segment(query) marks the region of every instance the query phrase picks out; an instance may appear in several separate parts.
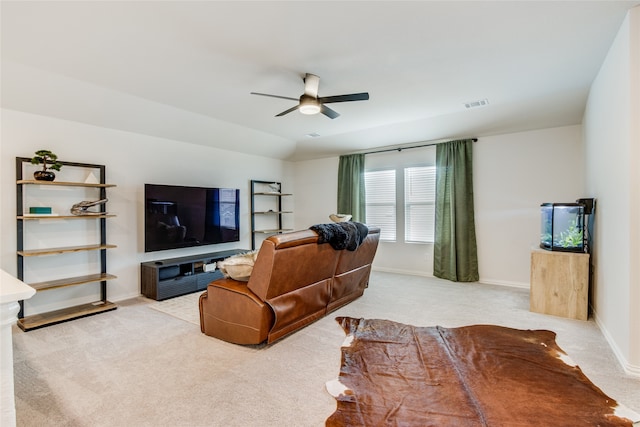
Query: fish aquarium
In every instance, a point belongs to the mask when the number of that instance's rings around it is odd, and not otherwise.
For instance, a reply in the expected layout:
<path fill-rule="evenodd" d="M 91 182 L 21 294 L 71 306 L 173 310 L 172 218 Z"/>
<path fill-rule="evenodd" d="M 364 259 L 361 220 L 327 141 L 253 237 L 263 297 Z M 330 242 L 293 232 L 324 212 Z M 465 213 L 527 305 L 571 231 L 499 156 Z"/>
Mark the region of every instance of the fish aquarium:
<path fill-rule="evenodd" d="M 584 225 L 585 205 L 581 203 L 543 203 L 541 206 L 541 225 L 540 248 L 553 251 L 578 252 L 585 252 L 585 229 Z"/>

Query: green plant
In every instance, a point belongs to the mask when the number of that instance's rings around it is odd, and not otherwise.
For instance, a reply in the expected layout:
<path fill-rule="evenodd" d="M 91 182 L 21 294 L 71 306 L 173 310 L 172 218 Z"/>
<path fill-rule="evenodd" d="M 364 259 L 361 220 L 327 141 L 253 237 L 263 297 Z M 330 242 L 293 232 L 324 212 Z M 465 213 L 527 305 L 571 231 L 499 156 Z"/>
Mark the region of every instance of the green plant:
<path fill-rule="evenodd" d="M 543 242 L 549 244 L 551 243 L 552 237 L 550 233 L 541 233 L 541 242 Z"/>
<path fill-rule="evenodd" d="M 35 152 L 35 156 L 31 159 L 31 163 L 36 165 L 41 164 L 43 173 L 49 169 L 60 171 L 62 164 L 57 161 L 57 155 L 52 152 L 48 150 L 39 150 Z"/>
<path fill-rule="evenodd" d="M 558 239 L 554 243 L 555 245 L 567 248 L 568 247 L 580 247 L 583 243 L 583 230 L 577 226 L 576 220 L 574 218 L 569 225 L 566 231 L 561 232 Z"/>

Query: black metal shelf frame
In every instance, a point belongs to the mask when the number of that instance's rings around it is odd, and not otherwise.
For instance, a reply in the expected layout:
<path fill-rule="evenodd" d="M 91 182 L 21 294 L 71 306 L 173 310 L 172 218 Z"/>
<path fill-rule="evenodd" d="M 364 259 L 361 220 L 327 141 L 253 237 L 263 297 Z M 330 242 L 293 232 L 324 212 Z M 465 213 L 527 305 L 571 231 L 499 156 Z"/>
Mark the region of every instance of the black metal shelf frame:
<path fill-rule="evenodd" d="M 17 184 L 16 199 L 17 239 L 17 269 L 18 279 L 24 280 L 24 256 L 18 253 L 24 251 L 24 219 L 22 218 L 24 207 L 24 186 L 34 184 L 23 182 L 23 163 L 31 163 L 31 159 L 24 157 L 16 157 L 16 180 Z M 100 186 L 95 187 L 99 190 L 99 200 L 106 199 L 106 177 L 105 179 L 106 166 L 102 165 L 86 163 L 62 161 L 57 161 L 64 166 L 78 167 L 90 169 L 95 169 L 99 171 L 99 180 Z M 100 245 L 107 247 L 106 222 L 106 217 L 102 216 L 98 218 L 100 230 Z M 107 276 L 107 249 L 99 249 L 100 255 L 100 274 Z M 100 298 L 103 303 L 107 303 L 107 280 L 100 280 Z M 20 309 L 18 315 L 19 320 L 24 317 L 24 301 L 19 301 Z M 106 205 L 102 203 L 99 207 L 101 213 L 106 214 Z M 82 185 L 77 183 L 71 185 Z M 94 187 L 88 184 L 87 187 Z M 60 183 L 60 185 L 65 185 L 65 183 Z"/>
<path fill-rule="evenodd" d="M 262 186 L 272 184 L 277 184 L 281 190 L 281 182 L 258 180 L 251 180 L 251 228 L 252 250 L 256 250 L 256 234 L 265 234 L 263 233 L 276 234 L 284 231 L 282 224 L 283 214 L 292 212 L 284 212 L 282 208 L 282 197 L 291 195 L 292 194 L 258 192 L 256 190 L 256 186 Z M 265 197 L 275 197 L 277 201 L 277 208 L 272 212 L 268 212 L 269 214 L 274 215 L 277 219 L 277 225 L 275 229 L 271 230 L 256 230 L 255 217 L 256 215 L 265 214 L 265 212 L 260 212 L 256 211 L 256 196 Z"/>

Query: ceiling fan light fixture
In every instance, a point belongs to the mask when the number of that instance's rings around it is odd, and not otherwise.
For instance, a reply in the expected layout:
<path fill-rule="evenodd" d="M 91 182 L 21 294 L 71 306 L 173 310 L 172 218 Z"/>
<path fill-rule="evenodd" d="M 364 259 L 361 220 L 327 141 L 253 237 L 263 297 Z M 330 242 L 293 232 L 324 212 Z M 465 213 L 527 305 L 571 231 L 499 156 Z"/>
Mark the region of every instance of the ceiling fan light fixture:
<path fill-rule="evenodd" d="M 303 114 L 307 115 L 311 115 L 318 114 L 320 111 L 320 107 L 317 105 L 308 105 L 304 106 L 300 106 L 299 111 Z"/>
<path fill-rule="evenodd" d="M 311 97 L 303 96 L 300 100 L 299 110 L 302 114 L 309 115 L 317 114 L 321 111 L 321 107 L 317 100 Z"/>

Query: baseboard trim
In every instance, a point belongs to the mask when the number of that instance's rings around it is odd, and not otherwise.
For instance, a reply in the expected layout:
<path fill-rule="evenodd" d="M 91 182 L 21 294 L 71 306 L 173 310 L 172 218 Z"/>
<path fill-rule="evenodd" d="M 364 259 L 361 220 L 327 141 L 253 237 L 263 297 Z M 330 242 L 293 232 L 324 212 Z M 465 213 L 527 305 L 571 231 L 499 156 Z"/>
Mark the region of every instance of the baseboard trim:
<path fill-rule="evenodd" d="M 372 271 L 384 272 L 389 273 L 402 274 L 416 276 L 429 277 L 433 278 L 434 277 L 432 273 L 428 273 L 423 271 L 406 270 L 372 266 Z"/>
<path fill-rule="evenodd" d="M 431 273 L 429 273 L 422 271 L 407 270 L 382 267 L 377 267 L 373 266 L 371 270 L 375 271 L 391 273 L 427 277 L 432 278 L 436 277 Z M 479 283 L 493 285 L 512 287 L 520 288 L 525 289 L 529 289 L 530 287 L 529 283 L 514 282 L 510 281 L 505 281 L 482 278 L 477 282 Z"/>
<path fill-rule="evenodd" d="M 530 289 L 530 284 L 528 283 L 517 282 L 497 280 L 482 278 L 480 278 L 479 282 L 484 284 L 488 284 L 502 286 L 519 288 L 524 289 Z"/>
<path fill-rule="evenodd" d="M 121 302 L 134 299 L 139 297 L 146 298 L 145 296 L 138 292 L 139 293 L 133 293 L 122 295 L 117 298 L 109 299 L 113 302 Z"/>
<path fill-rule="evenodd" d="M 612 336 L 607 329 L 600 319 L 595 309 L 592 314 L 596 324 L 597 325 L 622 368 L 625 373 L 626 374 L 632 377 L 640 379 L 640 366 L 634 365 L 628 362 L 628 361 L 620 350 Z"/>

